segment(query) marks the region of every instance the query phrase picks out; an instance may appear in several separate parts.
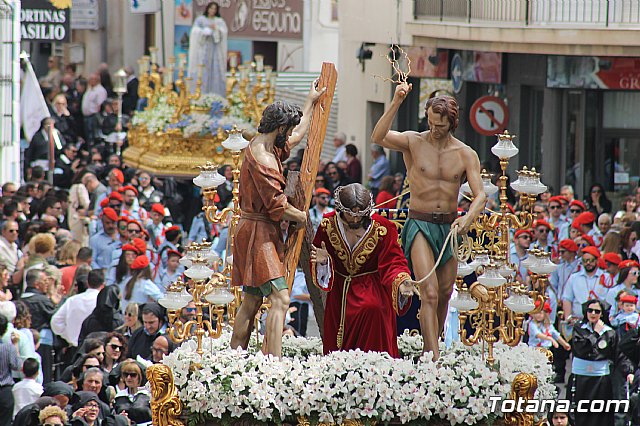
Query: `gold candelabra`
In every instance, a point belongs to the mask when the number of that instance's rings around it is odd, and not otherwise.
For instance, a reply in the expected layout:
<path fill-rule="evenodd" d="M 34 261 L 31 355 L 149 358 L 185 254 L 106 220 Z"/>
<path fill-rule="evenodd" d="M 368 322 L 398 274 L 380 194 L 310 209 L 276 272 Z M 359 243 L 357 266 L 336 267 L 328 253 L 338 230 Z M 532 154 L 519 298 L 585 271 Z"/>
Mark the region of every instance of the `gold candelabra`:
<path fill-rule="evenodd" d="M 211 244 L 204 242 L 200 244 L 192 244 L 187 247 L 186 254 L 184 259 L 189 267 L 184 273 L 189 279 L 186 283 L 180 278 L 169 287 L 164 297 L 159 300 L 160 304 L 167 308 L 169 324 L 167 331 L 168 335 L 174 342 L 179 343 L 193 336 L 197 338 L 197 353 L 203 355 L 202 340 L 206 334 L 211 338 L 217 338 L 221 335 L 224 316 L 224 306 L 233 296 L 226 291 L 226 282 L 224 276 L 216 271 L 218 259 L 210 255 Z M 184 322 L 181 317 L 181 310 L 193 301 L 197 310 L 195 319 Z M 209 314 L 209 319 L 204 318 L 205 308 Z"/>
<path fill-rule="evenodd" d="M 491 176 L 484 169 L 481 175 L 485 191 L 490 195 L 499 190 L 500 211 L 479 216 L 471 227 L 476 233 L 475 240 L 469 239 L 460 247 L 460 253 L 471 253 L 473 262 L 460 261 L 456 280 L 457 296 L 450 303 L 459 311 L 461 343 L 469 346 L 482 342 L 488 345 L 487 363 L 494 365 L 494 344 L 500 341 L 509 346 L 517 346 L 524 334 L 522 326 L 525 314 L 541 310 L 543 306 L 548 276 L 557 266 L 550 261 L 549 254 L 538 250 L 528 251 L 528 256 L 520 265 L 515 265 L 510 258 L 510 249 L 513 231 L 531 228 L 534 218 L 531 211 L 537 195 L 545 191 L 546 187 L 540 181 L 540 174 L 533 169 L 529 170 L 525 167 L 517 173 L 519 178 L 510 184 L 520 195 L 521 212 L 513 213 L 507 203 L 507 186 L 508 178 L 506 173 L 510 158 L 518 154 L 518 149 L 513 143 L 514 136 L 506 132 L 498 136 L 498 142 L 491 150 L 500 160 L 501 173 L 497 187 L 490 182 Z M 525 278 L 516 281 L 516 271 L 521 265 L 531 272 L 529 284 Z M 464 277 L 474 272 L 478 275 L 477 281 L 468 286 L 464 281 Z M 468 322 L 474 332 L 469 336 L 465 326 Z"/>

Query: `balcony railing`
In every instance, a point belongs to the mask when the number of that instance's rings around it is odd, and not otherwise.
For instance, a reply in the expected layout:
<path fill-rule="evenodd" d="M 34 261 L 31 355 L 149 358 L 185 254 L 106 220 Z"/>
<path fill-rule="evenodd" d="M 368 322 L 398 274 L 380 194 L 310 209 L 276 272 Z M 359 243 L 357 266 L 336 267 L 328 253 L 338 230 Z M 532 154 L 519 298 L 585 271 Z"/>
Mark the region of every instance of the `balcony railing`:
<path fill-rule="evenodd" d="M 518 26 L 534 26 L 538 27 L 547 26 L 578 26 L 599 27 L 640 25 L 640 0 L 414 0 L 414 18 L 420 20 L 433 20 L 445 22 L 487 23 L 500 23 Z"/>

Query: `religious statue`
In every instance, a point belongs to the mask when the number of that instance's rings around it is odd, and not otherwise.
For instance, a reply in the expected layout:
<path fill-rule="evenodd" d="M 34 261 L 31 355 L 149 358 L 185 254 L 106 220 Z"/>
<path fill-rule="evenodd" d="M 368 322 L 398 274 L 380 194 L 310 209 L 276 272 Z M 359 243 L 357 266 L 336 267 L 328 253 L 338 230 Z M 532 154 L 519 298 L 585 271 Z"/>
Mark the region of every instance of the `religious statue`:
<path fill-rule="evenodd" d="M 420 295 L 412 280 L 406 259 L 398 242 L 398 234 L 395 224 L 372 212 L 374 205 L 372 193 L 359 183 L 337 187 L 334 196 L 336 210 L 325 215 L 316 234 L 311 251 L 311 271 L 314 284 L 327 293 L 324 321 L 323 350 L 324 354 L 339 350 L 356 350 L 386 352 L 398 358 L 396 315 L 405 313 L 410 307 L 412 294 Z"/>
<path fill-rule="evenodd" d="M 277 101 L 267 107 L 263 112 L 256 137 L 252 140 L 246 151 L 240 174 L 240 203 L 241 215 L 234 238 L 232 284 L 236 286 L 243 285 L 243 299 L 235 320 L 231 342 L 231 348 L 247 348 L 255 317 L 263 302 L 263 297 L 267 297 L 271 305 L 267 318 L 265 335 L 267 352 L 277 357 L 281 356 L 282 335 L 286 312 L 289 307 L 289 291 L 284 276 L 284 240 L 280 225 L 281 219 L 305 225 L 308 213 L 291 206 L 284 193 L 285 183 L 282 162 L 287 159 L 292 149 L 302 141 L 310 126 L 312 107 L 326 89 L 318 89 L 318 79 L 312 86 L 302 109 L 285 101 Z"/>
<path fill-rule="evenodd" d="M 400 132 L 389 130 L 402 103 L 413 86 L 402 81 L 396 88 L 392 102 L 374 128 L 371 141 L 384 147 L 402 152 L 407 169 L 407 176 L 410 186 L 410 210 L 402 234 L 403 249 L 420 289 L 421 308 L 419 316 L 421 331 L 424 341 L 423 351 L 433 351 L 434 359 L 439 359 L 438 338 L 443 330 L 457 269 L 457 261 L 449 245 L 444 244 L 452 227 L 457 227 L 458 233 L 465 233 L 484 208 L 486 199 L 480 174 L 480 162 L 475 151 L 452 135 L 458 125 L 458 105 L 454 98 L 449 96 L 437 96 L 428 100 L 424 109 L 430 130 L 423 132 L 410 131 Z M 466 215 L 458 217 L 457 211 L 458 191 L 466 178 L 475 197 Z M 434 264 L 443 250 L 440 264 Z M 435 274 L 430 274 L 435 266 Z"/>
<path fill-rule="evenodd" d="M 195 90 L 195 86 L 198 76 L 202 78 L 201 93 L 215 93 L 226 98 L 227 45 L 228 28 L 224 20 L 220 15 L 219 6 L 216 2 L 211 2 L 206 7 L 202 16 L 196 18 L 191 30 L 188 55 L 189 60 L 188 75 L 191 79 L 191 91 Z M 203 66 L 199 72 L 199 65 Z"/>

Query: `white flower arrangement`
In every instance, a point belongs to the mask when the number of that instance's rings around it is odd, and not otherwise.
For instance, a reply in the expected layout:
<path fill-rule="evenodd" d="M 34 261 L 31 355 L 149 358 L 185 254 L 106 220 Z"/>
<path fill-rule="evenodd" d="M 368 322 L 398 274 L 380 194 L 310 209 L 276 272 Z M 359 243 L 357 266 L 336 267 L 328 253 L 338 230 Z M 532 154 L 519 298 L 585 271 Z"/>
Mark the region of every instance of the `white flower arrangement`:
<path fill-rule="evenodd" d="M 414 362 L 413 357 L 421 354 L 422 345 L 421 338 L 405 334 L 399 337 L 399 345 L 411 351 L 403 353 L 405 359 L 394 359 L 385 353 L 355 351 L 337 352 L 322 357 L 320 339 L 284 338 L 283 343 L 283 358 L 275 359 L 260 352 L 254 335 L 251 339 L 249 351 L 229 350 L 230 333 L 226 329 L 220 339 L 204 339 L 202 358 L 197 354 L 195 340 L 186 342 L 162 361 L 173 370 L 175 383 L 191 420 L 220 419 L 227 421 L 249 415 L 256 420 L 278 424 L 304 415 L 314 421 L 339 423 L 349 419 L 426 424 L 431 420 L 470 425 L 497 418 L 499 413 L 491 413 L 490 396 L 507 397 L 513 379 L 518 372 L 534 373 L 539 379 L 538 398 L 555 398 L 555 388 L 550 382 L 552 370 L 543 353 L 522 344 L 514 348 L 496 344 L 495 356 L 500 365 L 491 370 L 481 356 L 481 347 L 466 347 L 458 343 L 448 349 L 442 348 L 440 360 L 433 363 L 430 352 Z M 198 364 L 198 368 L 190 368 L 193 364 Z"/>
<path fill-rule="evenodd" d="M 175 112 L 175 107 L 166 103 L 166 96 L 160 96 L 156 105 L 154 108 L 148 108 L 143 111 L 136 111 L 132 119 L 133 126 L 145 125 L 150 133 L 154 133 L 161 130 L 164 130 L 165 126 L 170 123 Z"/>

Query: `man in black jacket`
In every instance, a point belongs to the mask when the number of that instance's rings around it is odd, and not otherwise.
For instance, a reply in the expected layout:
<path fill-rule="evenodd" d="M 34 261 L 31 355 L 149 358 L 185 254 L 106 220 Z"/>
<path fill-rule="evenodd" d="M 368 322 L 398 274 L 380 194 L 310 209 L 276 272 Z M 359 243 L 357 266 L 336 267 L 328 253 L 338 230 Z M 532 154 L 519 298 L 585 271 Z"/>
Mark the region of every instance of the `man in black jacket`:
<path fill-rule="evenodd" d="M 47 279 L 45 273 L 42 269 L 30 269 L 26 275 L 26 281 L 27 287 L 22 297 L 22 301 L 26 303 L 31 315 L 32 322 L 31 328 L 38 330 L 41 336 L 41 344 L 37 351 L 42 357 L 43 382 L 48 384 L 52 379 L 53 353 L 53 334 L 50 328 L 50 320 L 56 309 L 56 304 L 46 295 L 47 287 Z"/>
<path fill-rule="evenodd" d="M 144 359 L 151 360 L 151 347 L 156 337 L 164 333 L 166 328 L 164 321 L 164 309 L 157 303 L 146 303 L 142 309 L 142 317 L 143 327 L 138 328 L 132 335 L 129 340 L 127 357 L 135 359 L 139 355 Z"/>

